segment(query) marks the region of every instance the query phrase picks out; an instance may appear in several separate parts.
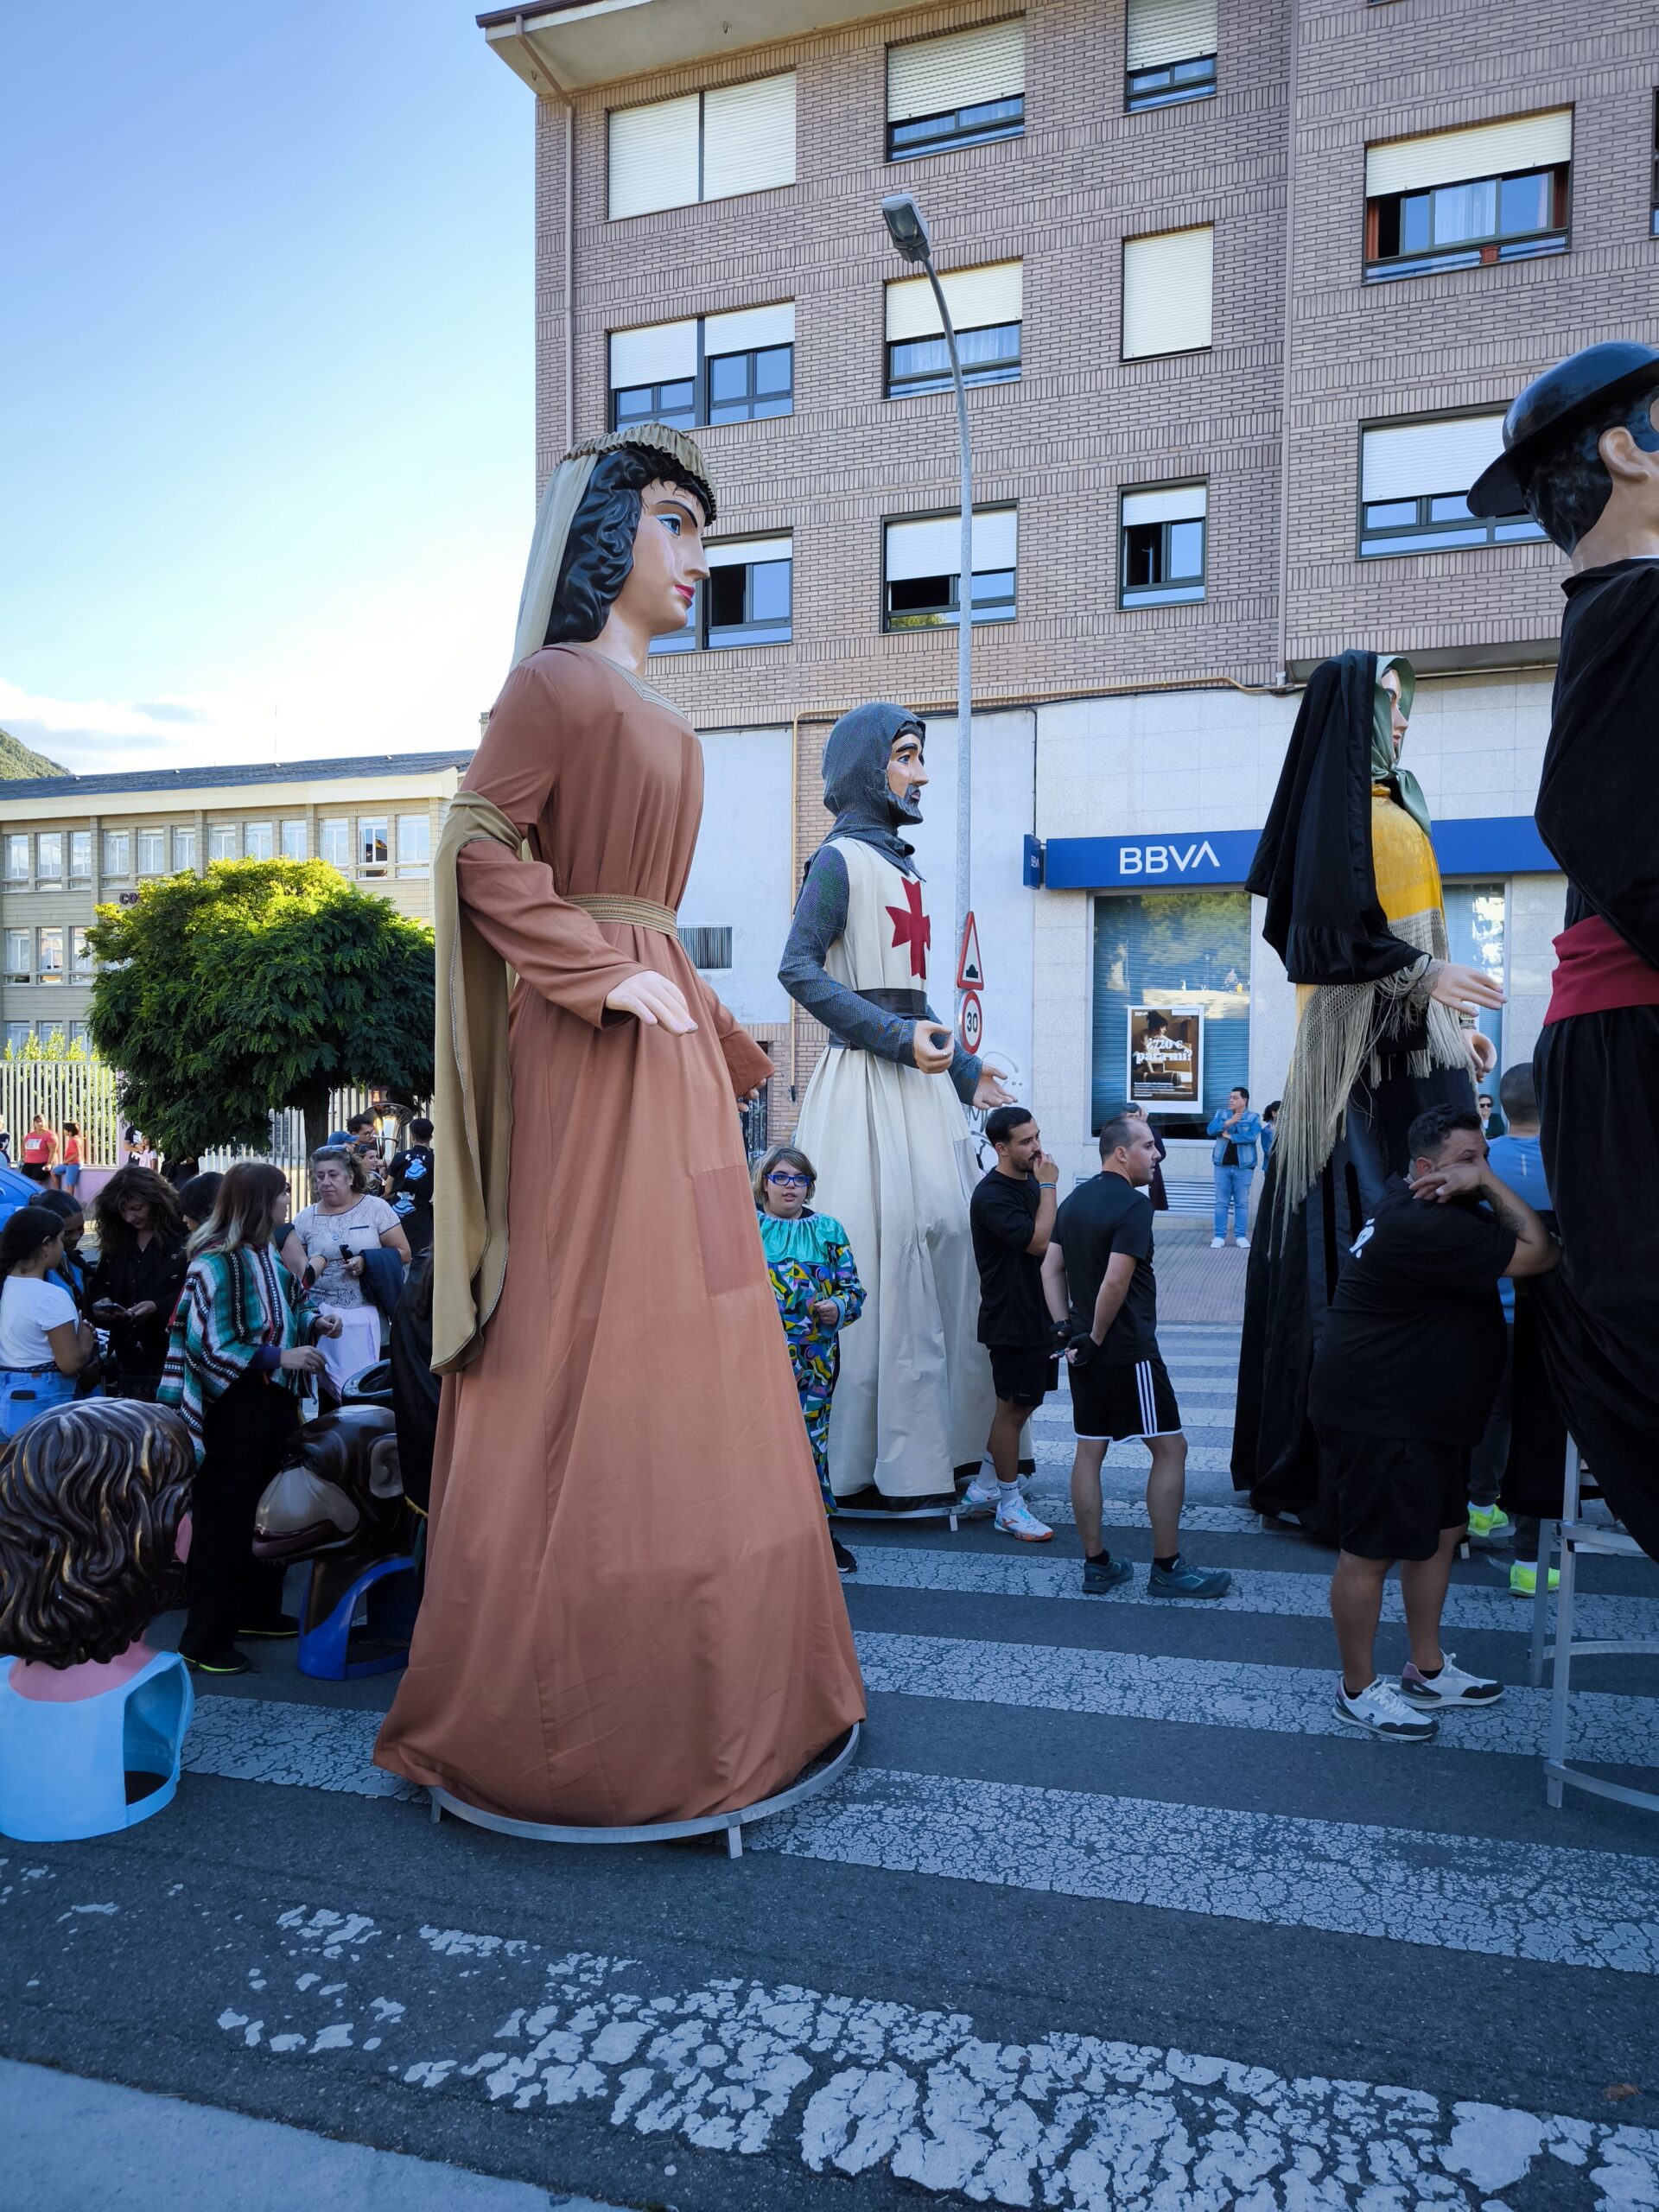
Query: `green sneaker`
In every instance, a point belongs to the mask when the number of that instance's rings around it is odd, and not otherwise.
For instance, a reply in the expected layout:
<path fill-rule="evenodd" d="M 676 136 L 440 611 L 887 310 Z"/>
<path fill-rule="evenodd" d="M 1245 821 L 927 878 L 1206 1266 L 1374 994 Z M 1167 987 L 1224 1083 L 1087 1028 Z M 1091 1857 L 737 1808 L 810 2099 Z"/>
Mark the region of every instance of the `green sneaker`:
<path fill-rule="evenodd" d="M 1513 1541 L 1515 1525 L 1498 1505 L 1486 1507 L 1471 1507 L 1468 1515 L 1468 1540 L 1474 1547 L 1488 1548 L 1505 1548 Z"/>
<path fill-rule="evenodd" d="M 1525 1563 L 1516 1561 L 1510 1567 L 1510 1593 L 1534 1598 L 1536 1593 L 1537 1570 L 1535 1563 Z M 1560 1581 L 1559 1571 L 1552 1567 L 1548 1572 L 1548 1589 L 1551 1592 L 1558 1591 Z"/>

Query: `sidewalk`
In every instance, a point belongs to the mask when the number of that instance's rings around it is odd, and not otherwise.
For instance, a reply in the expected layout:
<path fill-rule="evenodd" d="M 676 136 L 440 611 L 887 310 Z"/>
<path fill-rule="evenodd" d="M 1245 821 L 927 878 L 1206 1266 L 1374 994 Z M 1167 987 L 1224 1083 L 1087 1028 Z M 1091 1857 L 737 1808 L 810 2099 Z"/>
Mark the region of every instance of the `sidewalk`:
<path fill-rule="evenodd" d="M 1159 1321 L 1162 1324 L 1209 1323 L 1237 1325 L 1243 1321 L 1246 1272 L 1249 1254 L 1230 1246 L 1217 1251 L 1211 1249 L 1212 1231 L 1210 1220 L 1166 1213 L 1156 1216 L 1154 1235 Z"/>

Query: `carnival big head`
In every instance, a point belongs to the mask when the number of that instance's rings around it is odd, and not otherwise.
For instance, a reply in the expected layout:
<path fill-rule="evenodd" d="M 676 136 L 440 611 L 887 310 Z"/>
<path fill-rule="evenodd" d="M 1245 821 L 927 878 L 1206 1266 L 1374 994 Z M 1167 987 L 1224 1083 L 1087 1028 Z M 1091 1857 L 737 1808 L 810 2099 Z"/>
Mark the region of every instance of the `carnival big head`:
<path fill-rule="evenodd" d="M 879 844 L 893 842 L 902 830 L 921 823 L 920 794 L 928 779 L 924 764 L 925 724 L 911 710 L 890 702 L 868 702 L 842 715 L 831 729 L 823 754 L 824 805 L 836 817 L 831 836 L 852 836 Z"/>
<path fill-rule="evenodd" d="M 1579 352 L 1528 385 L 1510 408 L 1503 423 L 1503 455 L 1483 474 L 1467 496 L 1471 512 L 1486 518 L 1529 513 L 1580 569 L 1659 549 L 1659 350 L 1627 340 L 1599 344 Z"/>

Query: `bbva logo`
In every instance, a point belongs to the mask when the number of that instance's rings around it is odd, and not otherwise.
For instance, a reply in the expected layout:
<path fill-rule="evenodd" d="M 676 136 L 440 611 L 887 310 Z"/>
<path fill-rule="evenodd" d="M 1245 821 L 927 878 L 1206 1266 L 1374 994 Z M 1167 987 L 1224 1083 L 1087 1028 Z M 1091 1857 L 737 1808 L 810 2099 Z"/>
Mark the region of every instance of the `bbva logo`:
<path fill-rule="evenodd" d="M 1208 861 L 1209 865 L 1219 873 L 1221 863 L 1209 839 L 1183 848 L 1171 844 L 1123 845 L 1119 848 L 1118 863 L 1120 874 L 1160 875 L 1173 871 L 1181 874 Z"/>

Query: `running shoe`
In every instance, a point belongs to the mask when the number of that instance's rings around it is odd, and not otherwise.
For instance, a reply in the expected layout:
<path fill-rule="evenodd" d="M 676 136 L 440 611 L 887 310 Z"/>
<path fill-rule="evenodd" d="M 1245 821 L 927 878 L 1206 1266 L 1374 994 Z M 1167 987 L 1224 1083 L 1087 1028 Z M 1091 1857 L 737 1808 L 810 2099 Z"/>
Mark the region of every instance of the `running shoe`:
<path fill-rule="evenodd" d="M 1161 1569 L 1154 1563 L 1149 1569 L 1147 1586 L 1149 1594 L 1195 1599 L 1217 1599 L 1225 1593 L 1230 1584 L 1230 1573 L 1221 1570 L 1205 1571 L 1191 1565 L 1179 1554 L 1172 1568 Z"/>
<path fill-rule="evenodd" d="M 1424 1676 L 1409 1661 L 1400 1676 L 1399 1694 L 1416 1707 L 1431 1710 L 1455 1707 L 1484 1707 L 1497 1702 L 1503 1695 L 1503 1686 L 1494 1679 L 1477 1677 L 1455 1666 L 1453 1654 L 1445 1654 L 1441 1671 L 1433 1678 Z"/>
<path fill-rule="evenodd" d="M 958 1516 L 963 1519 L 979 1519 L 990 1516 L 997 1511 L 1000 1502 L 1000 1490 L 994 1480 L 988 1491 L 976 1478 L 963 1492 L 958 1502 Z"/>
<path fill-rule="evenodd" d="M 1508 1548 L 1514 1538 L 1514 1523 L 1498 1505 L 1471 1506 L 1468 1514 L 1468 1541 L 1472 1547 L 1479 1548 Z"/>
<path fill-rule="evenodd" d="M 1052 1540 L 1053 1530 L 1033 1515 L 1023 1498 L 1016 1493 L 1014 1502 L 999 1504 L 994 1524 L 996 1532 L 1007 1535 L 1023 1541 L 1033 1543 L 1046 1542 Z"/>
<path fill-rule="evenodd" d="M 251 1640 L 294 1640 L 299 1636 L 300 1625 L 297 1617 L 283 1614 L 269 1625 L 239 1628 L 237 1633 Z"/>
<path fill-rule="evenodd" d="M 1218 1236 L 1212 1237 L 1211 1249 L 1224 1249 L 1225 1244 L 1225 1238 Z"/>
<path fill-rule="evenodd" d="M 843 1579 L 857 1573 L 857 1560 L 853 1552 L 832 1535 L 832 1548 L 838 1573 Z"/>
<path fill-rule="evenodd" d="M 1509 1589 L 1510 1593 L 1529 1598 L 1535 1597 L 1537 1582 L 1537 1563 L 1516 1561 L 1510 1565 L 1509 1572 Z M 1548 1589 L 1551 1592 L 1558 1591 L 1560 1584 L 1560 1571 L 1553 1567 L 1548 1570 Z"/>
<path fill-rule="evenodd" d="M 1236 1238 L 1236 1246 L 1238 1250 L 1248 1251 L 1250 1248 L 1250 1239 L 1243 1235 Z"/>
<path fill-rule="evenodd" d="M 1133 1564 L 1128 1560 L 1103 1557 L 1093 1560 L 1084 1558 L 1083 1572 L 1083 1587 L 1085 1594 L 1104 1594 L 1133 1579 Z"/>
<path fill-rule="evenodd" d="M 181 1653 L 191 1672 L 213 1676 L 232 1676 L 244 1675 L 252 1670 L 251 1663 L 245 1655 L 232 1647 L 208 1658 L 200 1658 Z"/>
<path fill-rule="evenodd" d="M 1370 1734 L 1378 1740 L 1404 1743 L 1432 1742 L 1439 1732 L 1439 1722 L 1417 1715 L 1392 1687 L 1378 1676 L 1359 1694 L 1351 1697 L 1340 1679 L 1333 1707 L 1337 1719 Z"/>

